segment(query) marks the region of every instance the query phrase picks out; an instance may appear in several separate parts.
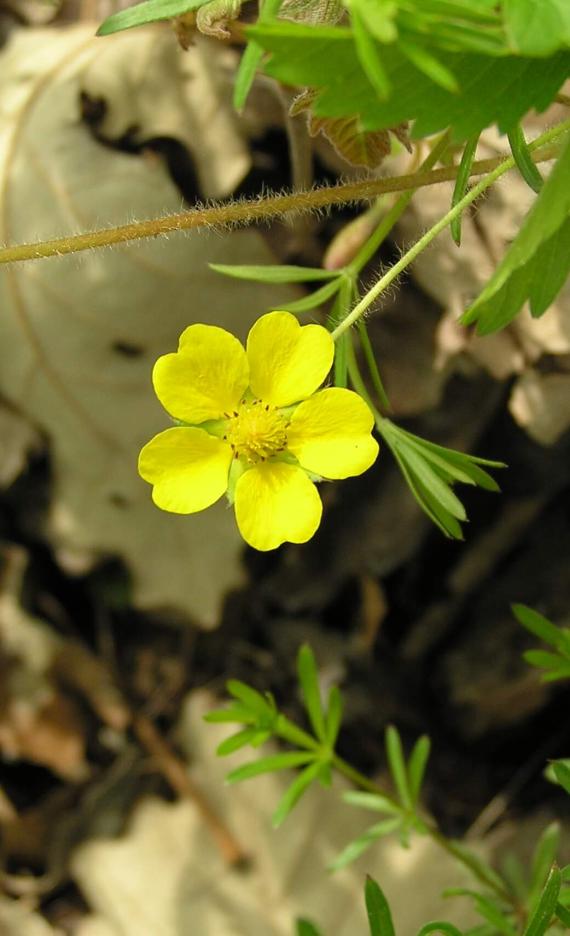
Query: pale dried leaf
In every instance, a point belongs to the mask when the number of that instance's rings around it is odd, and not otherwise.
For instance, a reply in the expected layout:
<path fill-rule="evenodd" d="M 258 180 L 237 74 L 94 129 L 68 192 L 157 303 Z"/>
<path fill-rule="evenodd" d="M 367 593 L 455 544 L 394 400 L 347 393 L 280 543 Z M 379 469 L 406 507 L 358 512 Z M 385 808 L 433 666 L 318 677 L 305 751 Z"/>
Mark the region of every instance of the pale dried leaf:
<path fill-rule="evenodd" d="M 0 897 L 0 933 L 4 936 L 58 936 L 57 932 L 38 914 L 32 912 L 24 901 L 15 901 Z"/>
<path fill-rule="evenodd" d="M 241 579 L 241 544 L 231 511 L 223 504 L 190 518 L 164 514 L 152 505 L 149 487 L 137 477 L 136 462 L 141 445 L 170 422 L 152 393 L 150 374 L 157 355 L 176 349 L 178 335 L 190 321 L 205 321 L 226 327 L 244 337 L 257 314 L 290 298 L 291 290 L 228 280 L 208 270 L 208 262 L 267 263 L 273 260 L 260 235 L 251 230 L 211 235 L 200 232 L 12 267 L 4 272 L 0 286 L 2 308 L 0 392 L 42 429 L 49 441 L 53 478 L 52 497 L 46 533 L 69 570 L 84 571 L 100 557 L 115 554 L 125 560 L 132 577 L 134 600 L 141 607 L 171 606 L 191 613 L 201 624 L 215 625 L 223 593 Z M 79 119 L 80 90 L 103 94 L 116 123 L 101 129 L 119 135 L 124 122 L 140 122 L 148 116 L 155 85 L 146 81 L 149 63 L 164 64 L 166 53 L 151 52 L 148 33 L 136 30 L 122 47 L 118 38 L 93 40 L 91 27 L 60 31 L 27 31 L 14 37 L 0 59 L 3 92 L 0 104 L 0 183 L 3 195 L 0 240 L 13 244 L 181 210 L 180 197 L 161 162 L 112 150 L 97 143 Z M 236 153 L 222 141 L 222 156 L 216 157 L 218 140 L 203 129 L 212 112 L 217 80 L 209 73 L 194 87 L 210 86 L 206 112 L 201 112 L 203 96 L 184 98 L 202 132 L 196 147 L 204 180 L 210 160 L 215 186 Z M 177 121 L 183 140 L 190 130 L 174 102 L 168 117 L 156 116 L 147 133 L 174 132 Z M 205 67 L 200 51 L 187 53 L 196 74 Z M 137 100 L 137 77 L 146 89 L 144 106 Z M 162 50 L 165 37 L 159 30 L 153 39 Z M 181 55 L 172 36 L 170 55 Z"/>
<path fill-rule="evenodd" d="M 509 400 L 509 409 L 517 423 L 523 427 L 534 440 L 545 446 L 553 445 L 570 427 L 570 373 L 541 374 L 533 370 L 529 370 L 516 381 Z"/>
<path fill-rule="evenodd" d="M 0 488 L 9 486 L 20 474 L 23 470 L 30 454 L 39 450 L 41 446 L 41 437 L 35 428 L 19 414 L 0 404 Z"/>

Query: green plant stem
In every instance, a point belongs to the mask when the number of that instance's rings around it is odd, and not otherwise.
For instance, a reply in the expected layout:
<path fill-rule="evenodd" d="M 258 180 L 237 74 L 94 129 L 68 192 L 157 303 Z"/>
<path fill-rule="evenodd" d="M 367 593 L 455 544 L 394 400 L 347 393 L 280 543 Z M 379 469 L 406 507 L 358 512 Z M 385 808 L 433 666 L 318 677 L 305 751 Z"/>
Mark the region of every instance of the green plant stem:
<path fill-rule="evenodd" d="M 400 196 L 380 222 L 378 226 L 345 269 L 347 274 L 355 277 L 372 257 L 400 218 L 409 204 L 418 187 L 410 188 L 410 189 Z M 449 145 L 449 134 L 446 130 L 436 141 L 428 155 L 419 168 L 418 175 L 428 172 L 439 160 Z"/>
<path fill-rule="evenodd" d="M 163 235 L 178 231 L 241 225 L 282 217 L 287 212 L 308 212 L 335 205 L 372 200 L 383 194 L 414 189 L 456 179 L 457 167 L 444 168 L 383 179 L 368 180 L 315 189 L 310 191 L 270 196 L 194 209 L 158 218 L 112 227 L 78 235 L 68 236 L 30 244 L 22 244 L 0 248 L 0 265 L 65 255 Z M 485 174 L 504 162 L 499 157 L 473 163 L 471 175 Z M 557 147 L 536 156 L 539 161 L 555 158 Z M 552 131 L 554 139 L 561 134 Z"/>
<path fill-rule="evenodd" d="M 495 880 L 486 876 L 477 859 L 440 832 L 432 821 L 426 821 L 422 816 L 427 833 L 434 842 L 447 853 L 466 867 L 477 879 L 480 883 L 493 890 L 496 895 L 513 906 L 514 902 L 512 895 Z M 398 807 L 401 805 L 393 798 L 389 796 L 380 785 L 371 780 L 335 753 L 332 759 L 332 764 L 335 769 L 354 784 L 367 792 L 378 794 Z"/>
<path fill-rule="evenodd" d="M 373 286 L 332 333 L 334 339 L 339 337 L 365 314 L 374 302 L 394 281 L 432 242 L 441 232 L 491 185 L 516 165 L 513 156 L 503 160 L 483 179 L 476 185 L 408 250 Z M 543 134 L 530 145 L 529 149 L 535 149 L 557 139 L 570 130 L 570 121 L 566 121 Z"/>

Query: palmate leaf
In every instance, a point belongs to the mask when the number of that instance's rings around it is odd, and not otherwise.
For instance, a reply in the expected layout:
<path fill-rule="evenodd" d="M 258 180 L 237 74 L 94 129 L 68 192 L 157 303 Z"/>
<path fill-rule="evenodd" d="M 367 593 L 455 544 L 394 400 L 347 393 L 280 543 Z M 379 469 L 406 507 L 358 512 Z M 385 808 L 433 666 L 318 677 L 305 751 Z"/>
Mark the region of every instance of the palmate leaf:
<path fill-rule="evenodd" d="M 512 47 L 523 54 L 535 56 L 548 56 L 558 49 L 570 46 L 570 5 L 567 0 L 503 0 L 505 25 Z"/>
<path fill-rule="evenodd" d="M 538 317 L 544 313 L 564 283 L 570 269 L 570 157 L 570 140 L 568 140 L 557 162 L 509 249 L 479 297 L 461 319 L 463 324 L 468 325 L 476 323 L 478 334 L 488 334 L 503 328 L 516 316 L 525 301 L 529 301 L 532 315 Z"/>
<path fill-rule="evenodd" d="M 109 16 L 101 25 L 97 31 L 97 36 L 105 36 L 119 31 L 153 22 L 180 16 L 188 12 L 196 10 L 206 4 L 209 0 L 144 0 L 144 2 L 136 4 Z"/>
<path fill-rule="evenodd" d="M 359 115 L 362 127 L 367 130 L 388 129 L 407 121 L 415 121 L 413 135 L 420 138 L 451 126 L 454 140 L 467 140 L 496 122 L 503 133 L 512 130 L 531 109 L 542 111 L 549 105 L 568 74 L 570 66 L 570 53 L 561 52 L 545 60 L 507 54 L 503 48 L 497 56 L 447 50 L 441 58 L 458 85 L 458 93 L 442 87 L 410 61 L 398 43 L 379 44 L 382 64 L 391 91 L 382 101 L 361 64 L 352 32 L 348 27 L 309 27 L 284 21 L 252 26 L 248 31 L 271 56 L 263 68 L 269 74 L 288 84 L 320 89 L 313 108 L 317 116 L 339 117 Z M 427 52 L 431 52 L 431 35 L 415 42 Z"/>
<path fill-rule="evenodd" d="M 498 485 L 491 476 L 482 466 L 497 468 L 505 467 L 502 463 L 496 462 L 448 449 L 425 440 L 397 426 L 388 419 L 383 419 L 378 425 L 378 429 L 394 455 L 415 499 L 430 518 L 449 538 L 462 539 L 460 522 L 466 519 L 465 508 L 452 490 L 452 486 L 458 482 L 481 486 L 488 490 L 499 491 Z"/>
<path fill-rule="evenodd" d="M 513 612 L 518 621 L 531 633 L 543 640 L 570 660 L 570 631 L 567 629 L 559 628 L 542 615 L 529 607 L 521 604 L 514 604 L 512 607 Z"/>

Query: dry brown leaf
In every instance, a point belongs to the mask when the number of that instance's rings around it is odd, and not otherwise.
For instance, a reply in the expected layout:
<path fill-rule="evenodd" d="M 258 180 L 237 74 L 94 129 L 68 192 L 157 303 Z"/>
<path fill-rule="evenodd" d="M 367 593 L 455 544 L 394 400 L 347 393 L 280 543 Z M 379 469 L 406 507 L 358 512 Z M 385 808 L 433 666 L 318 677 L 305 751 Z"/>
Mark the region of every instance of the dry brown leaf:
<path fill-rule="evenodd" d="M 273 260 L 259 233 L 249 230 L 211 235 L 200 232 L 8 268 L 0 281 L 0 392 L 47 435 L 53 474 L 52 498 L 45 532 L 68 571 L 85 571 L 102 556 L 117 555 L 125 561 L 132 577 L 134 601 L 141 607 L 171 606 L 188 612 L 203 625 L 215 625 L 224 591 L 240 582 L 242 545 L 230 510 L 223 503 L 190 518 L 164 514 L 152 505 L 149 487 L 137 477 L 136 462 L 141 445 L 170 422 L 152 393 L 150 374 L 157 355 L 175 349 L 180 331 L 193 320 L 224 326 L 244 337 L 255 316 L 291 296 L 290 289 L 229 280 L 209 270 L 207 262 L 266 263 Z M 175 80 L 169 57 L 183 56 L 171 35 L 136 30 L 125 39 L 93 40 L 91 27 L 58 31 L 26 31 L 15 36 L 1 56 L 0 146 L 1 240 L 13 244 L 180 210 L 180 197 L 161 162 L 112 150 L 96 142 L 80 119 L 80 91 L 104 96 L 109 105 L 102 131 L 112 137 L 128 123 L 139 122 L 142 134 L 177 133 L 183 141 L 194 135 L 195 154 L 207 193 L 219 193 L 234 171 L 236 147 L 216 137 L 226 111 L 213 112 L 219 78 L 215 55 L 208 66 L 200 49 L 186 53 L 194 75 L 183 96 L 174 88 L 169 105 L 164 96 Z M 160 110 L 154 96 L 165 68 Z M 138 96 L 139 80 L 144 91 L 142 103 Z"/>

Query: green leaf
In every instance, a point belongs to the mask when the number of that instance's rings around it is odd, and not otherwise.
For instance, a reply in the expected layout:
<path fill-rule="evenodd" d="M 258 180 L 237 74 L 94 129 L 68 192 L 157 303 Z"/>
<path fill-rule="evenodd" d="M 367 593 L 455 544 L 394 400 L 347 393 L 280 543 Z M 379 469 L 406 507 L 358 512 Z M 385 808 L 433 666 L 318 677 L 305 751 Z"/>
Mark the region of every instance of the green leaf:
<path fill-rule="evenodd" d="M 308 295 L 298 300 L 280 304 L 280 309 L 298 313 L 312 310 L 318 307 L 333 296 L 340 289 L 340 278 L 338 277 Z"/>
<path fill-rule="evenodd" d="M 495 929 L 504 936 L 517 936 L 516 929 L 508 918 L 504 915 L 502 907 L 492 898 L 475 891 L 464 888 L 452 888 L 445 892 L 445 896 L 470 896 L 474 901 L 478 914 L 492 924 Z"/>
<path fill-rule="evenodd" d="M 557 627 L 540 613 L 522 604 L 513 604 L 512 609 L 514 614 L 517 619 L 527 630 L 570 658 L 570 632 Z"/>
<path fill-rule="evenodd" d="M 326 743 L 327 735 L 325 721 L 325 716 L 322 705 L 316 662 L 312 650 L 308 645 L 304 644 L 299 651 L 297 665 L 298 677 L 302 692 L 304 703 L 313 729 L 319 740 Z"/>
<path fill-rule="evenodd" d="M 221 709 L 215 710 L 204 715 L 203 720 L 209 723 L 239 723 L 250 724 L 256 722 L 256 717 L 249 708 L 237 704 Z"/>
<path fill-rule="evenodd" d="M 417 803 L 419 796 L 431 747 L 430 738 L 424 735 L 418 739 L 412 751 L 408 764 L 408 770 L 410 790 L 413 804 Z"/>
<path fill-rule="evenodd" d="M 231 783 L 239 782 L 266 773 L 276 772 L 285 769 L 289 769 L 305 765 L 315 760 L 316 755 L 313 753 L 298 751 L 280 753 L 256 760 L 240 766 L 229 773 L 226 778 L 226 782 Z"/>
<path fill-rule="evenodd" d="M 387 797 L 380 794 L 357 791 L 349 791 L 343 794 L 343 800 L 347 803 L 382 813 L 401 815 L 402 811 L 401 807 Z"/>
<path fill-rule="evenodd" d="M 276 719 L 273 728 L 274 734 L 282 739 L 300 747 L 312 750 L 318 749 L 318 744 L 312 736 L 297 726 L 283 715 L 279 714 Z"/>
<path fill-rule="evenodd" d="M 558 897 L 561 886 L 561 874 L 559 868 L 553 867 L 551 871 L 537 906 L 524 932 L 524 936 L 543 936 L 546 932 L 555 913 L 558 901 Z"/>
<path fill-rule="evenodd" d="M 461 931 L 456 927 L 454 925 L 447 922 L 437 921 L 436 921 L 425 924 L 418 933 L 417 936 L 428 936 L 433 933 L 439 933 L 443 936 L 462 936 Z"/>
<path fill-rule="evenodd" d="M 354 861 L 376 841 L 380 838 L 390 834 L 400 826 L 401 822 L 400 818 L 386 819 L 372 826 L 345 847 L 341 853 L 333 862 L 328 865 L 328 870 L 335 871 L 345 867 Z"/>
<path fill-rule="evenodd" d="M 381 101 L 359 59 L 353 33 L 345 26 L 308 26 L 281 21 L 249 27 L 248 31 L 272 56 L 264 67 L 267 73 L 290 85 L 311 87 L 320 90 L 312 109 L 317 116 L 328 117 L 359 116 L 363 130 L 389 129 L 405 121 L 415 121 L 413 136 L 420 138 L 450 127 L 456 141 L 469 139 L 496 122 L 501 132 L 509 132 L 532 108 L 542 112 L 551 102 L 567 76 L 570 60 L 568 52 L 560 52 L 548 59 L 538 59 L 508 54 L 500 43 L 496 55 L 449 51 L 445 52 L 445 66 L 454 77 L 460 91 L 456 94 L 442 87 L 411 63 L 397 43 L 379 45 L 382 64 L 391 88 L 389 96 Z M 481 28 L 474 27 L 474 37 L 481 37 Z"/>
<path fill-rule="evenodd" d="M 543 185 L 544 181 L 533 159 L 521 127 L 518 125 L 509 132 L 508 137 L 512 153 L 520 173 L 531 189 L 536 193 L 540 191 Z"/>
<path fill-rule="evenodd" d="M 216 751 L 217 756 L 226 756 L 252 743 L 258 732 L 257 728 L 251 727 L 242 730 L 221 742 Z"/>
<path fill-rule="evenodd" d="M 561 47 L 570 45 L 570 5 L 567 0 L 504 0 L 504 11 L 506 30 L 513 47 L 522 54 L 536 56 L 548 56 Z"/>
<path fill-rule="evenodd" d="M 295 779 L 285 792 L 272 818 L 272 823 L 275 829 L 279 827 L 314 780 L 317 779 L 321 769 L 321 762 L 315 761 L 305 768 Z"/>
<path fill-rule="evenodd" d="M 353 7 L 351 16 L 356 52 L 360 63 L 367 77 L 381 100 L 387 98 L 391 90 L 391 86 L 382 63 L 380 49 L 378 44 L 370 33 L 367 25 L 358 12 L 358 8 Z"/>
<path fill-rule="evenodd" d="M 311 922 L 305 919 L 298 919 L 296 922 L 296 936 L 322 936 L 321 931 Z"/>
<path fill-rule="evenodd" d="M 157 21 L 176 17 L 197 9 L 206 4 L 209 0 L 143 0 L 145 1 L 119 11 L 106 18 L 97 31 L 97 36 L 105 36 L 119 31 Z"/>
<path fill-rule="evenodd" d="M 234 107 L 238 112 L 242 110 L 245 104 L 255 77 L 256 72 L 263 56 L 263 48 L 255 41 L 250 39 L 243 53 L 235 80 L 233 100 Z M 264 0 L 260 10 L 258 21 L 259 24 L 271 21 L 278 13 L 282 0 Z"/>
<path fill-rule="evenodd" d="M 570 761 L 567 762 L 561 761 L 555 761 L 552 765 L 554 774 L 558 782 L 569 795 L 570 793 Z"/>
<path fill-rule="evenodd" d="M 329 693 L 326 717 L 326 742 L 328 747 L 332 750 L 334 749 L 342 721 L 343 709 L 343 700 L 342 695 L 337 686 L 333 686 Z"/>
<path fill-rule="evenodd" d="M 264 717 L 273 712 L 265 697 L 256 690 L 244 683 L 238 680 L 230 679 L 226 685 L 228 693 L 236 698 L 247 708 L 259 716 Z"/>
<path fill-rule="evenodd" d="M 529 901 L 531 905 L 537 899 L 544 885 L 557 856 L 560 842 L 560 826 L 558 822 L 552 822 L 543 831 L 535 848 L 533 857 L 530 886 Z"/>
<path fill-rule="evenodd" d="M 379 886 L 371 877 L 367 876 L 365 888 L 365 899 L 370 931 L 370 936 L 395 936 L 395 932 L 391 914 L 388 902 L 384 894 Z"/>
<path fill-rule="evenodd" d="M 479 139 L 479 135 L 476 135 L 466 142 L 460 163 L 452 197 L 451 208 L 460 202 L 467 192 L 471 170 Z M 462 214 L 459 214 L 451 223 L 450 227 L 451 235 L 457 246 L 460 246 L 461 240 L 461 236 Z"/>
<path fill-rule="evenodd" d="M 409 784 L 400 736 L 395 726 L 389 725 L 386 730 L 385 739 L 387 758 L 392 777 L 402 804 L 408 810 L 412 810 L 413 806 L 413 800 Z"/>
<path fill-rule="evenodd" d="M 210 263 L 209 267 L 215 271 L 230 277 L 263 283 L 273 283 L 277 284 L 305 282 L 334 279 L 339 277 L 338 272 L 306 267 L 287 265 L 231 265 Z"/>
<path fill-rule="evenodd" d="M 407 41 L 400 41 L 399 46 L 403 53 L 416 68 L 434 82 L 433 83 L 454 94 L 459 92 L 459 88 L 457 80 L 452 72 L 437 58 L 424 47 L 418 43 Z"/>
<path fill-rule="evenodd" d="M 537 650 L 528 650 L 523 655 L 524 659 L 531 664 L 538 667 L 548 669 L 559 669 L 564 662 L 558 655 L 547 651 Z M 570 663 L 567 664 L 570 668 Z"/>
<path fill-rule="evenodd" d="M 564 149 L 512 244 L 479 297 L 460 320 L 466 325 L 477 323 L 478 334 L 488 334 L 502 328 L 514 318 L 525 301 L 529 300 L 532 314 L 537 317 L 544 312 L 564 283 L 570 267 L 570 186 L 568 180 L 570 173 L 570 139 Z"/>
<path fill-rule="evenodd" d="M 438 501 L 447 513 L 461 521 L 467 520 L 464 506 L 448 485 L 420 454 L 411 447 L 400 444 L 400 451 L 408 466 L 422 486 L 427 490 L 434 499 Z"/>
<path fill-rule="evenodd" d="M 559 902 L 555 906 L 555 914 L 560 921 L 570 930 L 570 911 Z"/>

